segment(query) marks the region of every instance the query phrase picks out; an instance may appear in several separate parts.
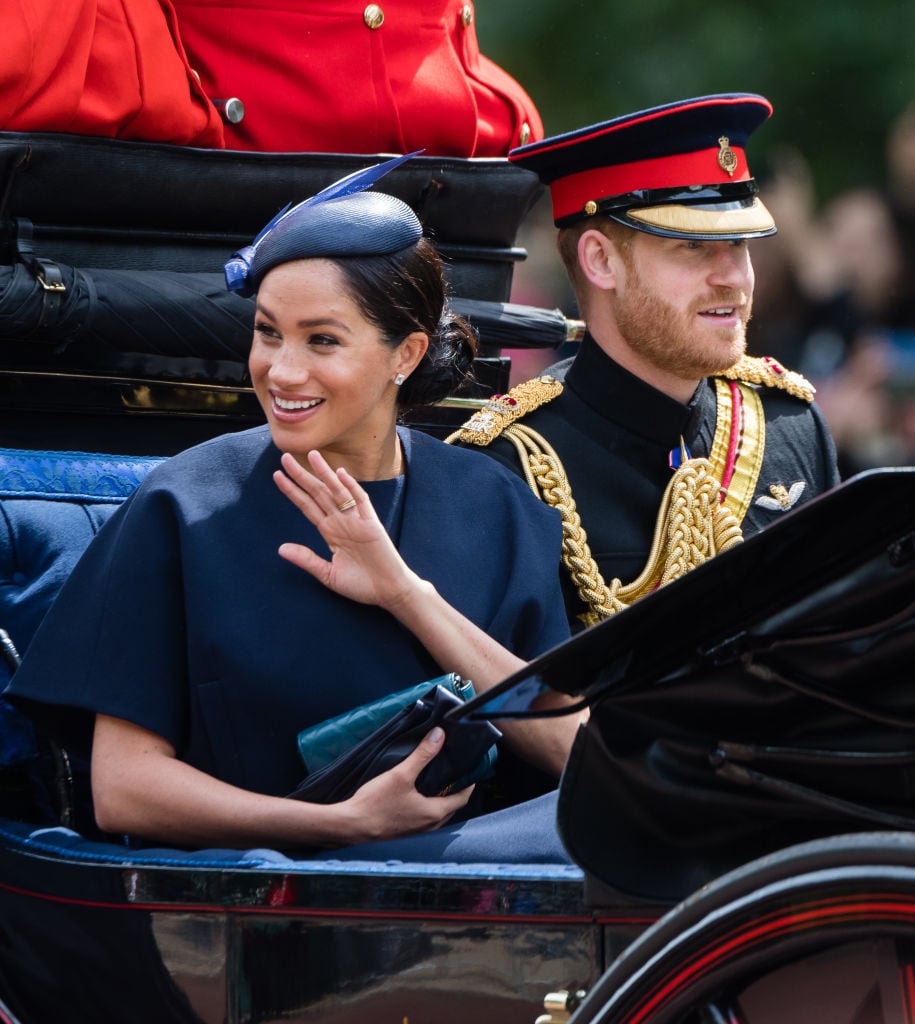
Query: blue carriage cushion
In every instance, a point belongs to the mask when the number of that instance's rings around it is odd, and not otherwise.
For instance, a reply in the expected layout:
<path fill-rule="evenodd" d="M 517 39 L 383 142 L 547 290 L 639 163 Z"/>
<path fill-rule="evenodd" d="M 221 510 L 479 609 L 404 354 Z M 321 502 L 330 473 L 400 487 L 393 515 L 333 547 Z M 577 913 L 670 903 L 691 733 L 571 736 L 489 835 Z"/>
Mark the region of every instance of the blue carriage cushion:
<path fill-rule="evenodd" d="M 19 656 L 25 652 L 39 624 L 83 551 L 114 510 L 127 498 L 150 469 L 163 460 L 159 457 L 121 456 L 95 453 L 34 451 L 0 448 L 0 628 L 6 632 Z M 0 766 L 20 759 L 29 749 L 28 732 L 19 713 L 0 700 Z M 14 668 L 12 653 L 8 651 L 0 660 L 0 688 L 6 685 Z"/>

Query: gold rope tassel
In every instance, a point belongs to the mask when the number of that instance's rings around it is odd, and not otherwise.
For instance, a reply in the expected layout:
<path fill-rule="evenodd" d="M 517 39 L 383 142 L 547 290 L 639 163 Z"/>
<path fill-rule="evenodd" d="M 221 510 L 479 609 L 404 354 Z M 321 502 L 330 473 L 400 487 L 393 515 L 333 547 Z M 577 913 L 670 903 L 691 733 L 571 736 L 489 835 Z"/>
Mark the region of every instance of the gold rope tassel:
<path fill-rule="evenodd" d="M 626 585 L 616 577 L 608 585 L 604 580 L 591 553 L 564 468 L 557 454 L 543 437 L 521 423 L 514 423 L 501 433 L 516 446 L 529 486 L 547 503 L 561 512 L 563 534 L 563 562 L 570 574 L 580 597 L 590 610 L 580 617 L 588 627 L 618 612 L 659 587 L 681 576 L 710 558 L 742 541 L 742 532 L 737 518 L 720 501 L 720 484 L 712 473 L 710 461 L 704 458 L 688 459 L 675 471 L 663 497 L 646 566 L 637 579 Z"/>

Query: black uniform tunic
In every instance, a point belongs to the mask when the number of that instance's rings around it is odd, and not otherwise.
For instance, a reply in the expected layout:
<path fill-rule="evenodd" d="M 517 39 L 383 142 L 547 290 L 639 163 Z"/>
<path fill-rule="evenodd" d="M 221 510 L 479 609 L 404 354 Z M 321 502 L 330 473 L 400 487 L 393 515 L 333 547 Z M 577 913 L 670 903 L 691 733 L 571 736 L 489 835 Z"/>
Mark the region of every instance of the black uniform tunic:
<path fill-rule="evenodd" d="M 544 371 L 565 382 L 561 395 L 522 418 L 521 422 L 543 435 L 556 451 L 565 468 L 590 549 L 606 582 L 617 577 L 627 584 L 638 576 L 647 562 L 662 496 L 671 478 L 669 456 L 683 438 L 692 456 L 709 456 L 716 425 L 716 392 L 713 379 L 703 380 L 686 406 L 645 383 L 608 357 L 588 335 L 575 356 Z M 761 386 L 759 390 L 765 417 L 765 452 L 756 488 L 743 524 L 744 537 L 758 532 L 788 510 L 773 499 L 769 487 L 782 484 L 799 505 L 839 482 L 834 445 L 818 407 L 778 389 Z M 482 449 L 520 474 L 521 468 L 514 445 L 501 437 Z M 568 613 L 574 627 L 584 608 L 566 571 L 562 575 Z"/>

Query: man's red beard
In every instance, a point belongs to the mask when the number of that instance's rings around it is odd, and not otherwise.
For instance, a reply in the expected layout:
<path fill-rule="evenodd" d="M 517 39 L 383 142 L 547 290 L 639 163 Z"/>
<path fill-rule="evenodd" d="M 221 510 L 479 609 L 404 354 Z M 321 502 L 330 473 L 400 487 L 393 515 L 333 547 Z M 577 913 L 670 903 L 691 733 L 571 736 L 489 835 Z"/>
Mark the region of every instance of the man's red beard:
<path fill-rule="evenodd" d="M 737 362 L 746 351 L 746 327 L 751 315 L 752 299 L 740 290 L 724 289 L 695 301 L 685 313 L 675 309 L 645 284 L 632 265 L 627 276 L 627 287 L 623 297 L 617 296 L 616 313 L 618 329 L 632 350 L 661 370 L 685 380 L 696 380 L 723 371 Z M 714 323 L 700 324 L 697 319 L 700 313 L 711 309 L 733 307 L 741 321 L 736 329 L 729 326 L 714 333 Z"/>

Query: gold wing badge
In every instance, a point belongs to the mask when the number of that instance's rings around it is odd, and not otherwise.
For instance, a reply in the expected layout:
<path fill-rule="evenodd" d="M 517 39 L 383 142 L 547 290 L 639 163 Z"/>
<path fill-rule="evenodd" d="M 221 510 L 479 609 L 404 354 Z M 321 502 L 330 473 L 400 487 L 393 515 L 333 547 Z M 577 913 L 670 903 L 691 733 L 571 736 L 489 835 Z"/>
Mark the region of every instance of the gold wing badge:
<path fill-rule="evenodd" d="M 769 510 L 781 512 L 788 511 L 796 504 L 806 487 L 806 481 L 796 481 L 787 488 L 781 484 L 772 484 L 769 488 L 769 495 L 762 495 L 755 500 L 755 504 Z"/>

